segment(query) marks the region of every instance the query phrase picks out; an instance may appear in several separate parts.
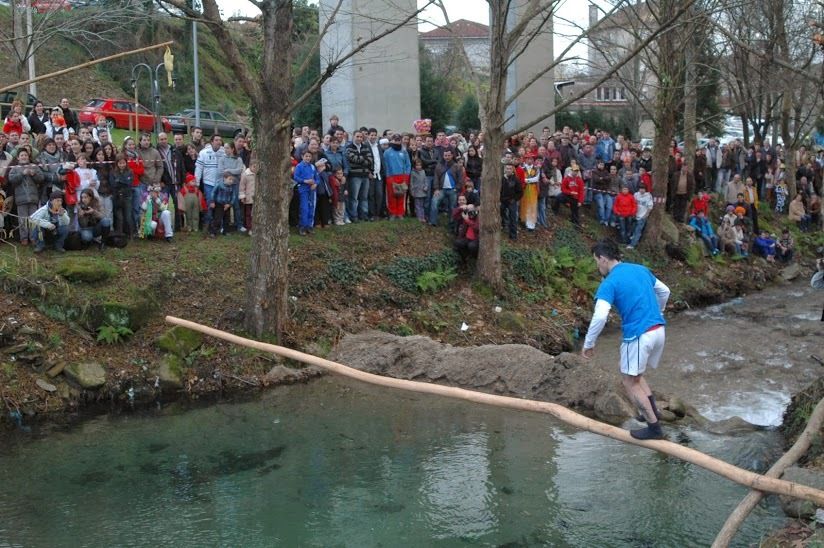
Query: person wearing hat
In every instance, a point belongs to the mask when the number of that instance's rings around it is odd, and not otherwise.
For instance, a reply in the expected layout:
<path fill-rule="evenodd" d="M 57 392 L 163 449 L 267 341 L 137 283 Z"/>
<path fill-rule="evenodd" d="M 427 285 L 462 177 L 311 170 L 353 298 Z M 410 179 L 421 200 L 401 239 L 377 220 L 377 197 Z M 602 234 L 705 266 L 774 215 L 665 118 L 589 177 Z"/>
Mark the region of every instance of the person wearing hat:
<path fill-rule="evenodd" d="M 384 153 L 384 159 L 386 187 L 386 194 L 387 207 L 390 219 L 401 219 L 405 214 L 407 195 L 411 174 L 411 162 L 409 154 L 402 147 L 402 136 L 399 132 L 392 136 L 389 146 Z"/>
<path fill-rule="evenodd" d="M 330 173 L 327 171 L 328 161 L 324 158 L 320 158 L 315 163 L 318 181 L 315 196 L 315 221 L 323 229 L 332 222 L 331 218 L 332 210 L 331 206 L 332 198 L 332 189 L 329 180 Z"/>
<path fill-rule="evenodd" d="M 534 231 L 536 227 L 538 218 L 538 184 L 540 177 L 540 171 L 535 165 L 535 154 L 530 151 L 525 154 L 524 159 L 524 163 L 520 166 L 524 174 L 524 188 L 523 195 L 519 202 L 520 214 L 520 219 L 528 231 Z"/>
<path fill-rule="evenodd" d="M 178 202 L 183 213 L 184 219 L 182 230 L 186 232 L 197 232 L 199 228 L 200 216 L 201 212 L 206 210 L 206 201 L 193 174 L 189 173 L 185 177 L 184 185 L 180 189 L 178 193 Z"/>
<path fill-rule="evenodd" d="M 580 173 L 580 169 L 577 164 L 573 164 L 569 172 L 563 179 L 561 183 L 561 193 L 553 205 L 553 211 L 557 216 L 561 205 L 568 204 L 571 212 L 571 220 L 574 225 L 580 226 L 578 211 L 579 206 L 583 203 L 584 197 L 584 182 Z"/>
<path fill-rule="evenodd" d="M 170 200 L 167 194 L 162 191 L 162 187 L 159 182 L 148 187 L 148 195 L 141 205 L 142 214 L 141 224 L 138 228 L 140 238 L 165 238 L 166 242 L 171 243 L 174 233 L 173 228 L 174 208 L 173 201 Z"/>
<path fill-rule="evenodd" d="M 55 191 L 50 194 L 49 202 L 33 212 L 28 219 L 30 223 L 36 227 L 32 232 L 35 245 L 34 253 L 43 252 L 47 243 L 52 243 L 56 251 L 65 253 L 64 243 L 68 234 L 70 219 L 67 211 L 63 206 L 63 192 Z"/>

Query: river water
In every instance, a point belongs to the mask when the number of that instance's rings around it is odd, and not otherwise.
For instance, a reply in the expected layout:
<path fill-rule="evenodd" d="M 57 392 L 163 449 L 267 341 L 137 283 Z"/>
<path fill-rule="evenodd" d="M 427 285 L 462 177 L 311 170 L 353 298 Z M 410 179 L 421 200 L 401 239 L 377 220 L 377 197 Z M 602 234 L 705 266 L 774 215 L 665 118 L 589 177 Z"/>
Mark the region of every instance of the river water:
<path fill-rule="evenodd" d="M 30 439 L 19 436 L 4 440 L 0 452 L 0 547 L 201 546 L 707 546 L 746 489 L 680 461 L 569 428 L 549 417 L 385 390 L 331 377 L 308 384 L 276 388 L 252 402 L 218 404 L 185 410 L 175 405 L 148 413 L 95 417 L 68 430 Z M 807 316 L 818 306 L 800 285 L 731 303 L 737 314 L 723 306 L 681 315 L 670 324 L 667 361 L 650 381 L 665 391 L 674 388 L 714 419 L 738 414 L 773 423 L 790 390 L 802 386 L 819 365 L 808 363 L 815 334 L 787 335 L 797 321 L 796 333 L 821 328 Z M 686 429 L 670 429 L 672 439 L 746 468 L 764 471 L 780 452 L 780 437 L 769 429 L 733 437 Z M 785 520 L 772 497 L 753 513 L 736 539 L 736 546 L 756 545 L 764 533 Z M 607 333 L 599 352 L 602 367 L 609 367 L 613 333 Z M 739 313 L 758 308 L 787 327 Z M 784 354 L 784 363 L 768 361 Z M 786 298 L 786 291 L 803 294 Z"/>

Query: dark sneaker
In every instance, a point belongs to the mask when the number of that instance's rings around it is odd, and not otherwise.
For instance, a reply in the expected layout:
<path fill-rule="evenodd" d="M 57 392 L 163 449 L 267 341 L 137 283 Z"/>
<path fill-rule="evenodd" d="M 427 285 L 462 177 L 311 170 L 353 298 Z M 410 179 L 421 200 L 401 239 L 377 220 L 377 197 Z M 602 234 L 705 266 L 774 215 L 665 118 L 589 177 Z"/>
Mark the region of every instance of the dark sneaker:
<path fill-rule="evenodd" d="M 631 430 L 630 433 L 633 438 L 641 440 L 650 440 L 665 439 L 659 422 L 648 425 L 646 428 Z"/>

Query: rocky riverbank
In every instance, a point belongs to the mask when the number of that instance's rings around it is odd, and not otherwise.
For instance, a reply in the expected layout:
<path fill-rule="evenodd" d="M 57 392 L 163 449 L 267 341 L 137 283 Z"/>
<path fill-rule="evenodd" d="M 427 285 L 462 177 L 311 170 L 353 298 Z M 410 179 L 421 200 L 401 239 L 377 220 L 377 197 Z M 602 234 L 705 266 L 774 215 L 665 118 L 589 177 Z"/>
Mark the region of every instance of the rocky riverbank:
<path fill-rule="evenodd" d="M 169 327 L 162 319 L 167 314 L 192 319 L 227 331 L 242 333 L 243 282 L 250 239 L 236 234 L 217 240 L 183 234 L 171 245 L 137 241 L 124 249 L 33 256 L 27 248 L 0 252 L 0 279 L 5 320 L 0 325 L 0 428 L 15 428 L 75 415 L 79 410 L 125 408 L 181 398 L 198 399 L 253 392 L 274 384 L 303 381 L 317 373 L 295 364 Z M 590 243 L 606 234 L 593 222 L 578 233 L 562 223 L 549 231 L 525 234 L 503 250 L 506 290 L 497 294 L 476 280 L 470 271 L 460 269 L 445 232 L 410 221 L 395 223 L 363 223 L 290 241 L 292 270 L 291 309 L 284 345 L 324 357 L 347 335 L 376 330 L 397 335 L 421 335 L 453 347 L 482 347 L 484 352 L 497 345 L 521 345 L 523 354 L 533 350 L 534 367 L 551 358 L 551 370 L 542 372 L 546 398 L 560 398 L 549 390 L 572 361 L 562 353 L 572 350 L 587 325 L 597 278 L 587 251 Z M 718 302 L 800 275 L 808 260 L 784 271 L 759 259 L 744 261 L 705 257 L 700 246 L 685 233 L 672 256 L 651 256 L 634 250 L 627 259 L 648 264 L 672 287 L 671 308 L 676 311 Z M 627 408 L 604 379 L 592 378 L 593 384 L 564 385 L 565 403 L 618 421 Z"/>

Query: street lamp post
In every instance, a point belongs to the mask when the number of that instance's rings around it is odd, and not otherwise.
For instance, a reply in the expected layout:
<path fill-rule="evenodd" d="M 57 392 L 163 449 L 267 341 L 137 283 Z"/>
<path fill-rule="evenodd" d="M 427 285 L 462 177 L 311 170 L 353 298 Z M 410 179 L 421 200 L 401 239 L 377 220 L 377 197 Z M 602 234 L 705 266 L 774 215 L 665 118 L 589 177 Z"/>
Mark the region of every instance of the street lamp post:
<path fill-rule="evenodd" d="M 165 67 L 165 63 L 158 64 L 153 71 L 150 66 L 144 63 L 138 63 L 133 67 L 131 83 L 135 93 L 135 127 L 136 133 L 138 133 L 139 125 L 137 81 L 141 68 L 145 67 L 151 79 L 151 90 L 153 103 L 154 119 L 154 132 L 159 134 L 162 130 L 159 111 L 160 105 L 160 87 L 158 82 L 160 69 Z M 172 78 L 173 88 L 176 79 Z"/>

